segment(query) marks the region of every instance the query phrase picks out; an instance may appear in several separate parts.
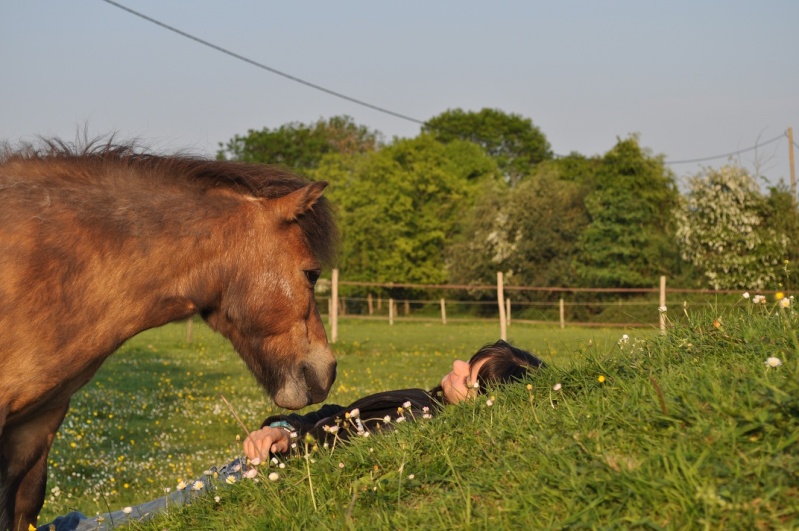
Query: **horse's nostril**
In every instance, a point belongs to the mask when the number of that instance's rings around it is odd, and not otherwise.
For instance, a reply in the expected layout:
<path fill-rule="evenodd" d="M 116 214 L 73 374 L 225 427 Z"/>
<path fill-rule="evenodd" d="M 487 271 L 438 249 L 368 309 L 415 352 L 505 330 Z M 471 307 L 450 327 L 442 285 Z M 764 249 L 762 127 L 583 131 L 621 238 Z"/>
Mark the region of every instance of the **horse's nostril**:
<path fill-rule="evenodd" d="M 302 372 L 309 398 L 312 403 L 317 403 L 322 401 L 327 397 L 329 388 L 332 384 L 335 378 L 335 363 L 334 361 L 331 368 L 332 378 L 326 378 L 326 375 L 321 375 L 315 370 L 313 366 L 307 363 L 302 363 Z"/>

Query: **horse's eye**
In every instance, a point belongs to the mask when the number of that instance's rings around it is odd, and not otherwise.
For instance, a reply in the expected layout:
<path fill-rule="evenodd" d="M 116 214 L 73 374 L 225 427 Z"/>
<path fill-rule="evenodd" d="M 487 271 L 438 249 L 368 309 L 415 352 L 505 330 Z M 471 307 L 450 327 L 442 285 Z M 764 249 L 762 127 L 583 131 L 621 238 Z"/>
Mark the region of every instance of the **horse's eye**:
<path fill-rule="evenodd" d="M 321 274 L 321 270 L 307 270 L 303 272 L 311 285 L 313 287 L 316 283 Z"/>

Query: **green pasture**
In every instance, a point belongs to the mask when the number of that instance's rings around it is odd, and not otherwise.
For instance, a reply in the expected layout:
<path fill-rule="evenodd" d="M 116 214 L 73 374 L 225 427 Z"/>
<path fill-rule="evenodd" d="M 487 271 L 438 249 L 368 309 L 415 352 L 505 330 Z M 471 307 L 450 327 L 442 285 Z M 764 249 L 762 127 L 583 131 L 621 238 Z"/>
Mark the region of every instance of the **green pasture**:
<path fill-rule="evenodd" d="M 362 439 L 336 449 L 307 447 L 307 456 L 288 459 L 284 468 L 261 464 L 259 477 L 228 486 L 149 523 L 132 525 L 134 529 L 593 529 L 795 529 L 799 527 L 799 343 L 795 335 L 799 317 L 791 308 L 742 300 L 734 306 L 691 313 L 669 310 L 670 331 L 664 336 L 653 330 L 584 330 L 513 325 L 509 331 L 511 342 L 538 352 L 551 365 L 520 384 L 491 390 L 489 396 L 446 409 L 434 419 L 401 424 L 394 433 Z M 49 495 L 45 518 L 74 507 L 88 514 L 140 502 L 237 454 L 239 429 L 217 396 L 224 393 L 248 425 L 255 426 L 271 409 L 226 343 L 206 330 L 195 327 L 195 341 L 187 346 L 184 325 L 173 325 L 132 339 L 80 395 L 54 449 L 50 488 L 60 488 L 59 496 Z M 344 319 L 339 326 L 340 373 L 329 400 L 343 402 L 385 388 L 434 385 L 454 357 L 466 357 L 479 346 L 496 339 L 496 324 L 371 323 Z"/>
<path fill-rule="evenodd" d="M 195 478 L 212 465 L 224 464 L 239 455 L 240 445 L 235 438 L 243 432 L 219 395 L 225 396 L 248 427 L 254 429 L 268 415 L 280 411 L 265 396 L 227 341 L 198 321 L 193 324 L 191 344 L 187 342 L 187 324 L 177 323 L 145 332 L 130 340 L 106 362 L 93 380 L 73 398 L 70 410 L 51 450 L 47 500 L 39 521 L 46 521 L 73 509 L 91 515 L 153 499 L 184 480 Z M 329 402 L 346 404 L 368 394 L 389 389 L 413 387 L 430 388 L 436 385 L 455 357 L 466 359 L 481 346 L 499 338 L 498 323 L 395 323 L 341 319 L 337 344 L 338 376 L 329 396 Z M 509 328 L 509 341 L 540 354 L 545 361 L 567 366 L 595 343 L 602 351 L 610 353 L 623 330 L 577 329 L 516 325 Z"/>

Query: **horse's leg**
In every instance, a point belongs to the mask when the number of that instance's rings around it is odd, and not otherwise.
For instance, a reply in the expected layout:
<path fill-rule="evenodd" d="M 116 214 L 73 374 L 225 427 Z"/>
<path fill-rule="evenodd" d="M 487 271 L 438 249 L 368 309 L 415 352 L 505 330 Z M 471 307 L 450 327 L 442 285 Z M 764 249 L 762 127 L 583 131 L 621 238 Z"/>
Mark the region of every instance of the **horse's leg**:
<path fill-rule="evenodd" d="M 32 523 L 35 527 L 38 514 L 42 507 L 45 498 L 47 474 L 47 459 L 54 436 L 66 413 L 68 404 L 51 409 L 24 424 L 8 428 L 3 438 L 4 490 L 5 513 L 13 516 L 10 527 L 11 531 L 27 530 Z"/>
<path fill-rule="evenodd" d="M 9 487 L 7 479 L 7 460 L 1 451 L 4 446 L 4 441 L 3 434 L 8 408 L 8 404 L 3 404 L 0 408 L 0 531 L 10 529 L 10 524 L 13 514 L 13 508 L 9 499 Z"/>

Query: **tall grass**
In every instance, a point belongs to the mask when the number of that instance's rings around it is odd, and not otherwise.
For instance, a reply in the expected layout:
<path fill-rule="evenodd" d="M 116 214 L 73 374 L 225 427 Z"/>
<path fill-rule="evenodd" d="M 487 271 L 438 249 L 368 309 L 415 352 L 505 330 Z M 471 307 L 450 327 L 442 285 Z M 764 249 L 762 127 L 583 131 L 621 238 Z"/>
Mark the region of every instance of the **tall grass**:
<path fill-rule="evenodd" d="M 756 305 L 744 300 L 736 307 L 687 315 L 669 308 L 672 327 L 667 335 L 634 336 L 618 344 L 620 330 L 602 340 L 587 337 L 534 345 L 551 365 L 523 383 L 492 390 L 490 406 L 487 397 L 445 409 L 437 418 L 400 425 L 394 433 L 358 440 L 344 447 L 309 449 L 308 459 L 290 459 L 284 469 L 262 466 L 258 481 L 246 481 L 200 499 L 153 522 L 134 526 L 143 529 L 228 529 L 318 528 L 533 529 L 589 528 L 654 529 L 791 529 L 799 527 L 799 349 L 795 332 L 799 316 L 775 304 Z M 373 386 L 364 382 L 386 380 L 372 385 L 380 389 L 393 386 L 392 373 L 422 372 L 421 385 L 430 386 L 453 352 L 432 353 L 403 346 L 390 359 L 406 359 L 405 367 L 382 363 L 382 347 L 372 357 L 350 337 L 342 350 L 343 372 L 336 385 Z M 466 338 L 467 329 L 452 332 L 456 351 L 473 339 L 478 345 L 492 338 Z M 382 342 L 383 329 L 361 332 L 362 341 Z M 534 338 L 516 339 L 520 346 L 532 346 Z M 272 470 L 280 473 L 277 482 L 265 478 Z M 348 391 L 335 390 L 345 403 Z M 352 397 L 372 392 L 359 388 Z"/>
<path fill-rule="evenodd" d="M 799 527 L 799 453 L 799 389 L 795 332 L 797 317 L 776 307 L 749 305 L 719 315 L 711 308 L 703 315 L 681 321 L 667 336 L 628 342 L 609 356 L 594 348 L 582 364 L 563 369 L 557 367 L 535 374 L 528 383 L 495 390 L 491 407 L 483 399 L 447 409 L 438 419 L 401 426 L 394 434 L 362 440 L 330 454 L 323 449 L 310 453 L 316 461 L 310 466 L 317 509 L 312 508 L 305 467 L 290 462 L 277 482 L 261 481 L 219 491 L 220 502 L 207 498 L 143 528 L 298 528 L 399 528 L 456 529 L 486 528 L 791 529 Z M 783 365 L 771 368 L 765 360 L 778 357 Z"/>

